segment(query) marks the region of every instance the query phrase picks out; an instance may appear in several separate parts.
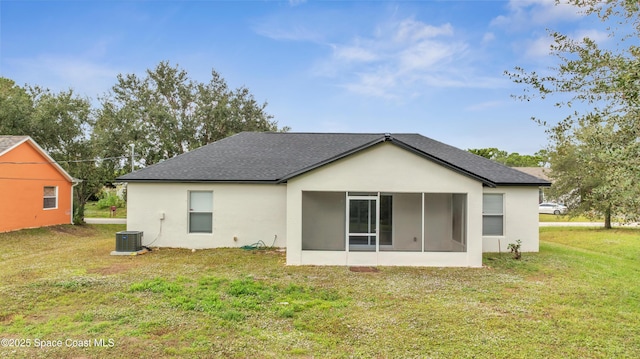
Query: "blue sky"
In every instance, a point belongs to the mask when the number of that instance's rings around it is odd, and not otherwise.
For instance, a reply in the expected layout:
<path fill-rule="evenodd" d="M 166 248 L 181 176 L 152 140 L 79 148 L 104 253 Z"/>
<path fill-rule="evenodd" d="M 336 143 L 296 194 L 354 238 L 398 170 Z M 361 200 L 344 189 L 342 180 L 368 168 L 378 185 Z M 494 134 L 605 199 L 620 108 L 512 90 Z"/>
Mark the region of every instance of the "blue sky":
<path fill-rule="evenodd" d="M 144 75 L 144 71 L 166 60 L 187 70 L 193 79 L 207 82 L 212 68 L 220 73 L 231 87 L 247 86 L 259 102 L 268 102 L 267 110 L 281 126 L 288 126 L 298 132 L 403 132 L 418 133 L 461 148 L 497 147 L 510 152 L 532 154 L 547 144 L 544 129 L 529 119 L 534 115 L 554 123 L 567 113 L 553 107 L 551 102 L 518 102 L 509 95 L 522 93 L 522 87 L 513 83 L 502 73 L 517 66 L 544 74 L 556 59 L 550 56 L 547 29 L 557 30 L 572 36 L 588 35 L 601 40 L 606 38 L 597 19 L 586 18 L 569 6 L 554 6 L 554 0 L 480 1 L 210 1 L 22 1 L 2 0 L 0 4 L 0 75 L 21 84 L 39 85 L 56 91 L 71 88 L 81 95 L 96 99 L 108 91 L 120 73 Z"/>

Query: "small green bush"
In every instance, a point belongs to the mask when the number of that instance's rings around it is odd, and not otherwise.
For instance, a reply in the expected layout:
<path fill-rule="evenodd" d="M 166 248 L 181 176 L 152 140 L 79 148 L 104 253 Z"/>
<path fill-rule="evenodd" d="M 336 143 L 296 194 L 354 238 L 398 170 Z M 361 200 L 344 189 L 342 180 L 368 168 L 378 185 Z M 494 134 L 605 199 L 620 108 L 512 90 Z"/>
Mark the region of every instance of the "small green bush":
<path fill-rule="evenodd" d="M 116 206 L 117 208 L 121 208 L 125 206 L 125 201 L 114 193 L 104 191 L 99 194 L 99 200 L 97 203 L 97 208 L 102 209 L 108 208 L 112 206 Z"/>
<path fill-rule="evenodd" d="M 517 260 L 518 260 L 521 258 L 521 254 L 520 250 L 522 241 L 519 239 L 515 241 L 517 242 L 508 244 L 508 247 L 507 247 L 513 255 L 513 258 Z"/>

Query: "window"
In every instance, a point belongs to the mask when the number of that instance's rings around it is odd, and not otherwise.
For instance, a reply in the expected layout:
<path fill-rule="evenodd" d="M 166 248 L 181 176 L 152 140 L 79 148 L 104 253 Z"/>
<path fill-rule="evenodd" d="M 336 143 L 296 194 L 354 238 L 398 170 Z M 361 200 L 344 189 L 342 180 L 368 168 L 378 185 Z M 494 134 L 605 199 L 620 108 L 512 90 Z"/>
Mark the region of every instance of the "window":
<path fill-rule="evenodd" d="M 488 236 L 500 236 L 504 235 L 504 207 L 503 194 L 483 194 L 483 235 Z"/>
<path fill-rule="evenodd" d="M 44 187 L 43 202 L 43 208 L 46 209 L 56 209 L 57 207 L 57 187 L 53 186 L 46 186 Z"/>
<path fill-rule="evenodd" d="M 213 193 L 210 191 L 191 191 L 189 194 L 189 233 L 212 233 L 212 219 Z"/>

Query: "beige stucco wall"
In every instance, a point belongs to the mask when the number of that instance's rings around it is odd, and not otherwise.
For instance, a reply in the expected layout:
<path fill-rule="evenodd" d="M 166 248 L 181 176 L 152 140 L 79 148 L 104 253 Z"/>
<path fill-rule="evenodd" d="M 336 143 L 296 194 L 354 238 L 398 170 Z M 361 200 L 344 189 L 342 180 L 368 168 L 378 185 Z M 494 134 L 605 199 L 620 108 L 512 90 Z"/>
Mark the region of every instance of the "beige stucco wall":
<path fill-rule="evenodd" d="M 522 242 L 521 250 L 527 252 L 539 252 L 539 230 L 538 199 L 538 187 L 499 187 L 497 188 L 485 188 L 484 193 L 500 193 L 504 194 L 504 236 L 489 236 L 483 237 L 483 252 L 490 252 L 507 251 L 507 247 L 509 243 L 515 243 L 519 238 Z"/>
<path fill-rule="evenodd" d="M 286 185 L 260 184 L 211 184 L 189 183 L 129 183 L 127 190 L 128 199 L 127 218 L 127 229 L 144 231 L 143 245 L 166 247 L 195 248 L 236 247 L 253 244 L 260 240 L 268 245 L 272 244 L 276 235 L 275 246 L 286 247 Z M 188 234 L 188 207 L 189 191 L 213 191 L 213 234 Z M 159 219 L 164 212 L 164 220 Z"/>
<path fill-rule="evenodd" d="M 444 265 L 477 267 L 482 265 L 482 238 L 481 234 L 482 218 L 482 183 L 448 169 L 390 143 L 383 143 L 299 176 L 289 181 L 287 187 L 287 263 L 292 265 L 305 264 L 378 264 L 389 263 L 390 258 L 402 258 L 395 265 Z M 313 191 L 345 191 L 411 193 L 466 193 L 468 201 L 467 238 L 468 242 L 467 253 L 416 253 L 405 255 L 396 252 L 364 253 L 348 253 L 346 262 L 344 253 L 338 253 L 301 250 L 302 226 L 301 221 L 301 193 L 306 190 Z"/>

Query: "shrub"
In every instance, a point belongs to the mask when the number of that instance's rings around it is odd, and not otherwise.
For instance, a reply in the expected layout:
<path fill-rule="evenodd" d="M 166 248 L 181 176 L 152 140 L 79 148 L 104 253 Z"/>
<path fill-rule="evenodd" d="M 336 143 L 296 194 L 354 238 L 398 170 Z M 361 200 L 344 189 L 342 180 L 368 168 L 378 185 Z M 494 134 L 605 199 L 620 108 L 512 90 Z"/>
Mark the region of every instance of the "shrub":
<path fill-rule="evenodd" d="M 521 246 L 521 240 L 519 239 L 515 241 L 517 242 L 515 243 L 509 243 L 507 247 L 513 255 L 514 259 L 518 260 L 519 259 L 521 258 L 521 254 L 520 250 Z"/>
<path fill-rule="evenodd" d="M 111 192 L 104 191 L 99 194 L 99 200 L 97 203 L 97 207 L 100 209 L 104 209 L 113 206 L 120 208 L 124 207 L 126 203 L 122 198 Z"/>

